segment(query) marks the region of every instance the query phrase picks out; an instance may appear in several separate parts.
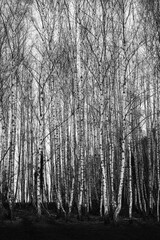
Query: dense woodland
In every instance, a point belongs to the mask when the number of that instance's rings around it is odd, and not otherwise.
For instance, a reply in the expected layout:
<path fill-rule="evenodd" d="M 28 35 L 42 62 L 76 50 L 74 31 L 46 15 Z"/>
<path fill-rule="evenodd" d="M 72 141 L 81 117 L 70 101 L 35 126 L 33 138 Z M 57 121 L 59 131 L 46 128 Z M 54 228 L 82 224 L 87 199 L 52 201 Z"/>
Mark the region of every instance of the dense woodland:
<path fill-rule="evenodd" d="M 37 210 L 37 214 L 41 216 L 49 204 L 53 204 L 55 212 L 69 218 L 72 214 L 76 214 L 80 219 L 85 215 L 95 214 L 104 218 L 112 218 L 117 222 L 120 214 L 133 219 L 135 212 L 142 216 L 154 216 L 159 222 L 160 218 L 160 83 L 160 4 L 159 0 L 35 0 L 0 0 L 0 7 L 0 208 L 2 213 L 8 204 L 13 219 L 16 204 L 30 204 Z"/>

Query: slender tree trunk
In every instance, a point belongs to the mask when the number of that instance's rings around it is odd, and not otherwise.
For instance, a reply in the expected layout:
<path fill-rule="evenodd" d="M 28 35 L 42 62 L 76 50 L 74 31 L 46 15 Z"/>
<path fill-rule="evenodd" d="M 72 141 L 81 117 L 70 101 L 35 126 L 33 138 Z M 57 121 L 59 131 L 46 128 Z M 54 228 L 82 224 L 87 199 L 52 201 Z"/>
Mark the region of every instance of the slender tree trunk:
<path fill-rule="evenodd" d="M 39 109 L 39 149 L 37 167 L 37 211 L 39 216 L 41 216 L 42 198 L 42 182 L 43 166 L 42 168 L 43 162 L 43 116 L 44 118 L 43 107 L 44 96 L 43 87 L 44 87 L 42 83 L 39 87 L 40 87 L 39 92 L 39 104 L 40 102 Z"/>
<path fill-rule="evenodd" d="M 16 82 L 14 76 L 12 80 L 11 92 L 12 90 L 11 97 L 11 123 L 10 140 L 10 154 L 9 158 L 10 172 L 9 171 L 10 178 L 9 195 L 9 200 L 11 215 L 11 219 L 13 219 L 13 215 L 14 201 L 14 174 L 15 158 L 15 154 L 16 136 Z"/>
<path fill-rule="evenodd" d="M 123 17 L 122 24 L 122 37 L 123 41 L 122 54 L 123 54 L 122 73 L 123 78 L 122 81 L 122 91 L 123 89 L 122 96 L 122 141 L 121 160 L 120 179 L 118 193 L 118 202 L 117 207 L 115 210 L 114 217 L 115 221 L 117 221 L 119 213 L 120 213 L 122 205 L 122 194 L 124 179 L 125 167 L 126 161 L 125 150 L 126 152 L 125 143 L 126 125 L 126 102 L 127 80 L 126 75 L 127 67 L 126 60 L 127 62 L 126 55 L 126 28 L 125 23 L 126 25 L 125 12 L 125 7 L 123 2 L 122 4 L 122 19 Z"/>

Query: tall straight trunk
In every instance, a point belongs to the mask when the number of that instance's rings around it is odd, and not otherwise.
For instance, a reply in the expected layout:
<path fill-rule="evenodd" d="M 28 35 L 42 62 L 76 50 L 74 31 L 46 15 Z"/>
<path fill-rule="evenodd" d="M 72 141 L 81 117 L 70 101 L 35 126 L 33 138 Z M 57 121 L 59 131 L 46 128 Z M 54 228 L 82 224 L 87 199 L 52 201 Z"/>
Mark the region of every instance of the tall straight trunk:
<path fill-rule="evenodd" d="M 79 157 L 80 157 L 79 182 L 79 190 L 78 209 L 78 213 L 80 218 L 81 218 L 82 212 L 81 213 L 83 201 L 84 183 L 84 118 L 84 112 L 83 107 L 84 109 L 83 98 L 83 81 L 82 64 L 81 60 L 82 56 L 81 32 L 80 15 L 80 1 L 79 1 L 75 3 L 75 6 L 76 30 L 76 34 L 77 60 L 76 64 L 77 74 L 77 82 L 79 91 L 79 95 L 78 99 L 79 103 L 79 108 L 78 121 L 79 119 L 78 126 L 78 131 L 80 152 Z"/>
<path fill-rule="evenodd" d="M 156 76 L 155 97 L 155 120 L 156 138 L 156 163 L 157 171 L 156 169 L 157 175 L 157 201 L 156 205 L 157 211 L 157 220 L 159 223 L 160 219 L 160 211 L 159 213 L 160 205 L 160 158 L 159 154 L 160 150 L 160 128 L 159 130 L 160 122 L 160 118 L 159 109 L 160 105 L 159 100 L 159 85 L 158 72 Z"/>
<path fill-rule="evenodd" d="M 33 189 L 33 140 L 34 142 L 33 135 L 33 110 L 32 106 L 33 105 L 29 106 L 28 113 L 28 118 L 29 124 L 28 122 L 29 126 L 28 127 L 30 131 L 29 137 L 30 143 L 28 147 L 28 151 L 29 151 L 28 155 L 29 157 L 28 162 L 29 160 L 28 167 L 28 178 L 29 194 L 29 202 L 33 203 L 35 202 L 34 198 Z M 32 83 L 32 78 L 30 79 L 29 88 L 29 94 L 31 102 L 31 104 L 33 104 Z"/>
<path fill-rule="evenodd" d="M 2 181 L 1 183 L 1 187 L 2 195 L 5 196 L 5 200 L 6 198 L 6 190 L 8 186 L 7 185 L 7 160 L 6 162 L 7 157 L 6 157 L 8 149 L 7 151 L 7 140 L 8 142 L 7 135 L 7 129 L 6 124 L 3 120 L 2 129 L 2 135 L 1 139 L 2 143 L 1 148 L 2 146 L 1 153 L 1 181 Z"/>
<path fill-rule="evenodd" d="M 159 136 L 159 129 L 157 132 L 157 152 L 156 150 L 157 156 L 157 180 L 158 184 L 157 193 L 157 220 L 159 223 L 160 219 L 160 215 L 159 211 L 160 205 L 160 164 L 159 149 L 160 151 L 159 141 L 160 137 Z"/>
<path fill-rule="evenodd" d="M 57 202 L 57 209 L 60 213 L 61 205 L 61 182 L 60 167 L 60 153 L 59 138 L 59 130 L 57 124 L 56 126 L 54 138 L 55 142 L 55 160 L 56 176 L 56 186 Z M 58 121 L 57 122 L 58 124 Z"/>
<path fill-rule="evenodd" d="M 152 211 L 153 205 L 152 186 L 152 179 L 153 181 L 152 174 L 153 174 L 152 169 L 152 157 L 151 153 L 152 149 L 152 140 L 151 123 L 151 117 L 149 117 L 151 113 L 151 108 L 150 95 L 151 93 L 150 88 L 150 84 L 148 80 L 147 83 L 146 90 L 147 95 L 145 95 L 146 99 L 145 98 L 146 102 L 144 103 L 146 116 L 147 117 L 146 120 L 147 135 L 147 139 L 148 157 L 148 184 L 147 188 L 148 192 L 148 210 L 151 211 Z"/>
<path fill-rule="evenodd" d="M 53 106 L 52 93 L 52 89 L 50 89 L 50 93 L 51 105 L 51 109 L 49 118 L 49 122 L 50 138 L 50 201 L 53 202 L 53 187 L 55 183 L 54 178 L 55 180 L 55 172 L 54 155 L 54 136 L 53 129 L 54 125 L 53 121 L 54 123 L 53 114 Z"/>
<path fill-rule="evenodd" d="M 129 181 L 129 217 L 131 220 L 132 216 L 133 200 L 133 195 L 132 180 L 132 166 L 131 159 L 132 155 L 131 157 L 131 152 L 133 152 L 132 149 L 132 142 L 130 134 L 131 134 L 131 112 L 129 115 L 129 127 L 128 131 L 129 129 L 128 144 L 128 160 L 129 158 L 128 163 L 129 169 L 128 173 Z"/>
<path fill-rule="evenodd" d="M 110 198 L 111 202 L 111 207 L 110 205 L 112 211 L 115 209 L 116 205 L 115 199 L 114 180 L 114 170 L 115 152 L 115 143 L 116 139 L 114 135 L 114 124 L 115 120 L 114 111 L 114 106 L 116 101 L 115 100 L 116 94 L 115 83 L 114 83 L 116 76 L 115 77 L 116 71 L 115 66 L 113 66 L 111 70 L 112 72 L 112 82 L 110 82 L 109 102 L 110 120 L 110 126 L 109 130 L 110 132 L 108 142 L 109 140 L 109 156 L 110 174 L 110 184 L 111 194 Z M 113 39 L 114 41 L 114 38 Z"/>
<path fill-rule="evenodd" d="M 14 200 L 14 174 L 15 158 L 15 154 L 16 136 L 16 83 L 15 76 L 11 76 L 14 78 L 12 79 L 11 80 L 11 116 L 11 122 L 10 139 L 10 146 L 9 163 L 9 174 L 10 178 L 9 193 L 9 201 L 11 213 L 11 219 L 13 218 L 13 214 Z"/>
<path fill-rule="evenodd" d="M 1 97 L 0 102 L 0 119 L 1 117 L 0 126 L 0 150 L 1 148 L 0 155 L 0 190 L 1 194 L 0 195 L 0 206 L 2 206 L 2 195 L 5 199 L 5 200 L 7 199 L 6 194 L 7 182 L 7 178 L 6 180 L 7 174 L 6 169 L 7 171 L 6 163 L 7 145 L 7 143 L 8 139 L 6 139 L 7 135 L 6 134 L 7 130 L 6 125 L 7 127 L 7 122 L 6 124 L 4 116 L 3 101 L 3 97 Z M 3 85 L 5 83 L 2 81 L 4 81 L 1 77 L 1 66 L 0 69 L 0 88 L 2 92 L 4 87 Z"/>
<path fill-rule="evenodd" d="M 75 113 L 76 115 L 75 110 L 75 101 L 74 96 L 75 98 L 74 93 L 74 83 L 72 79 L 72 86 L 71 103 L 71 115 L 72 113 L 71 120 L 71 134 L 70 132 L 71 136 L 71 190 L 70 194 L 69 209 L 69 216 L 71 213 L 73 202 L 74 193 L 75 185 Z"/>
<path fill-rule="evenodd" d="M 0 209 L 2 209 L 2 201 L 3 187 L 2 188 L 3 184 L 3 176 L 2 178 L 3 174 L 3 149 L 2 151 L 3 147 L 3 140 L 4 142 L 3 135 L 3 126 L 2 126 L 3 124 L 1 120 L 0 125 L 0 133 L 1 131 L 0 140 L 0 149 L 1 147 L 0 157 L 1 161 L 0 162 Z M 2 118 L 3 115 L 2 110 L 2 106 L 0 106 L 0 117 Z M 0 80 L 1 82 L 1 77 Z"/>
<path fill-rule="evenodd" d="M 107 192 L 107 178 L 105 162 L 104 154 L 103 149 L 103 132 L 104 116 L 104 108 L 103 104 L 104 102 L 103 91 L 102 82 L 101 80 L 100 99 L 100 143 L 99 147 L 100 151 L 100 157 L 102 173 L 102 190 L 101 195 L 102 193 L 102 200 L 103 198 L 101 205 L 103 202 L 104 208 L 104 215 L 106 216 L 108 213 L 108 207 Z"/>
<path fill-rule="evenodd" d="M 121 154 L 121 160 L 120 179 L 118 191 L 118 201 L 117 206 L 115 210 L 114 217 L 115 221 L 117 221 L 119 213 L 120 213 L 122 205 L 122 195 L 124 179 L 125 167 L 126 161 L 125 150 L 125 143 L 126 125 L 126 102 L 127 84 L 126 72 L 127 70 L 127 58 L 126 53 L 127 55 L 126 48 L 126 40 L 127 42 L 126 35 L 126 28 L 125 23 L 126 25 L 125 11 L 125 7 L 123 2 L 121 7 L 122 9 L 122 40 L 123 44 L 122 49 L 122 92 L 123 90 L 122 95 L 122 135 Z"/>
<path fill-rule="evenodd" d="M 24 109 L 24 105 L 22 105 L 21 108 L 21 136 L 20 141 L 22 142 L 21 145 L 21 202 L 24 203 L 25 201 L 25 124 Z M 23 102 L 22 104 L 24 104 Z"/>
<path fill-rule="evenodd" d="M 42 196 L 42 187 L 43 183 L 42 183 L 43 165 L 43 116 L 44 118 L 43 107 L 44 96 L 43 87 L 44 87 L 42 83 L 39 87 L 40 88 L 39 91 L 39 151 L 37 161 L 38 161 L 37 164 L 37 207 L 38 215 L 41 216 Z"/>
<path fill-rule="evenodd" d="M 17 138 L 17 142 L 19 143 L 18 146 L 18 163 L 17 176 L 16 183 L 15 196 L 15 200 L 19 201 L 19 202 L 21 201 L 20 196 L 20 192 L 21 188 L 20 187 L 20 183 L 21 183 L 19 179 L 20 179 L 21 165 L 21 150 L 22 146 L 21 135 L 21 128 L 20 130 L 20 134 L 18 132 L 17 135 L 18 135 Z M 19 138 L 19 134 L 20 136 Z"/>

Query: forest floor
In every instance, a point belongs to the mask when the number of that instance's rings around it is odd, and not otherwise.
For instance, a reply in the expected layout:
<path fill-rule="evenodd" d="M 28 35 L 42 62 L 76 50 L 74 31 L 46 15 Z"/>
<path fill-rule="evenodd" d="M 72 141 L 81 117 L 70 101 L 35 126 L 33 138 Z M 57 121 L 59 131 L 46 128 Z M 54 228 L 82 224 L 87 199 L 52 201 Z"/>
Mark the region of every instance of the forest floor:
<path fill-rule="evenodd" d="M 86 218 L 82 221 L 79 221 L 75 218 L 67 222 L 62 219 L 56 219 L 43 216 L 39 219 L 32 212 L 25 214 L 27 213 L 19 209 L 19 214 L 17 214 L 14 221 L 4 220 L 0 222 L 0 240 L 43 240 L 41 239 L 50 240 L 104 240 L 142 240 L 142 239 L 149 240 L 160 240 L 160 224 L 155 223 L 153 220 L 142 221 L 141 219 L 134 219 L 131 224 L 127 219 L 121 219 L 118 224 L 112 224 L 105 225 L 103 221 L 97 217 L 92 216 L 88 222 Z"/>

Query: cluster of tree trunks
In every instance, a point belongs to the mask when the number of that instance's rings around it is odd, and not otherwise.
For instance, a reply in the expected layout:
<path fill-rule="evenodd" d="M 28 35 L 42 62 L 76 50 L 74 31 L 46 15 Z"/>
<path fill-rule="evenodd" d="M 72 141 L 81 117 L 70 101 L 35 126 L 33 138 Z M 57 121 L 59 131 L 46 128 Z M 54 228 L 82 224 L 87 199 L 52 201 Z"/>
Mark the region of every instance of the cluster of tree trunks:
<path fill-rule="evenodd" d="M 135 211 L 145 216 L 154 214 L 159 222 L 160 192 L 160 131 L 159 127 L 160 117 L 160 85 L 159 81 L 160 61 L 160 12 L 159 1 L 125 0 L 59 1 L 39 0 L 31 1 L 5 0 L 0 3 L 0 137 L 0 209 L 8 202 L 12 219 L 14 215 L 14 202 L 31 203 L 36 206 L 39 217 L 46 203 L 56 203 L 57 212 L 69 216 L 73 213 L 77 213 L 80 220 L 85 214 L 98 213 L 106 219 L 112 218 L 117 222 L 119 214 L 127 214 L 131 220 Z"/>

